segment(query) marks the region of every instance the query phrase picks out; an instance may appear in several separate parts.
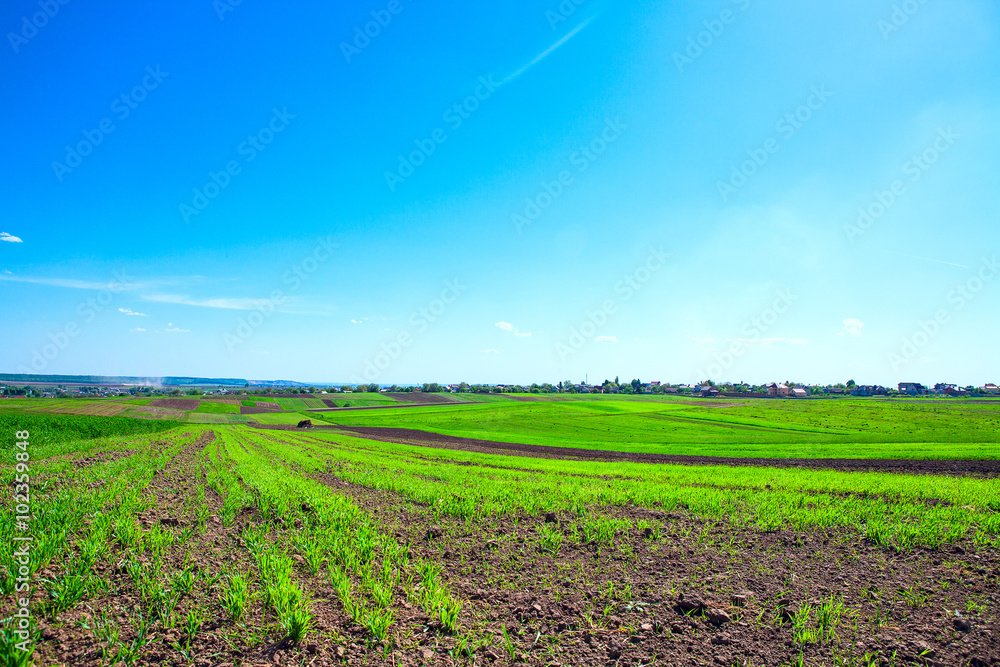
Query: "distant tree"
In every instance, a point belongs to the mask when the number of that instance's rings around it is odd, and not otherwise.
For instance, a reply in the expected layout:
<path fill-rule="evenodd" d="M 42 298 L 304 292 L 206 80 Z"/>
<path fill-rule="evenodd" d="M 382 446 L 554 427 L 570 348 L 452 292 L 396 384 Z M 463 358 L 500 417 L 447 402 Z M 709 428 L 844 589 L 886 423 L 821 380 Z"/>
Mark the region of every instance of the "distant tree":
<path fill-rule="evenodd" d="M 178 396 L 182 395 L 182 391 L 178 388 L 179 389 L 175 389 L 170 392 L 170 395 L 177 396 Z"/>
<path fill-rule="evenodd" d="M 470 385 L 464 381 L 459 384 L 458 391 L 461 393 L 468 393 L 470 389 Z"/>
<path fill-rule="evenodd" d="M 852 388 L 856 386 L 855 380 L 851 379 L 847 381 L 846 387 L 848 388 Z"/>

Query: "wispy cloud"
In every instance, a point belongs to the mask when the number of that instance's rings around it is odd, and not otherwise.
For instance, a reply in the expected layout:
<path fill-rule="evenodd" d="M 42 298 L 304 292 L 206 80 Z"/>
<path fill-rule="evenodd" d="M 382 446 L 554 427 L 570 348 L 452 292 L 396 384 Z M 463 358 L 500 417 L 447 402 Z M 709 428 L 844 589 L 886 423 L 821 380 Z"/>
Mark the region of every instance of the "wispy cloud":
<path fill-rule="evenodd" d="M 527 337 L 533 334 L 530 332 L 521 332 L 515 327 L 511 323 L 503 321 L 495 322 L 495 326 L 501 329 L 512 333 L 518 337 Z"/>
<path fill-rule="evenodd" d="M 494 348 L 488 348 L 490 349 L 486 349 L 480 350 L 480 353 L 490 355 L 499 355 L 500 351 Z"/>
<path fill-rule="evenodd" d="M 14 236 L 6 232 L 0 232 L 0 241 L 6 242 L 17 243 L 23 243 L 23 241 L 20 237 Z"/>
<path fill-rule="evenodd" d="M 616 336 L 611 336 L 604 335 L 595 337 L 595 342 L 596 342 L 620 343 Z"/>
<path fill-rule="evenodd" d="M 177 327 L 174 327 L 172 323 L 168 323 L 168 327 L 162 331 L 165 333 L 189 333 L 190 330 Z"/>
<path fill-rule="evenodd" d="M 144 313 L 134 311 L 129 308 L 118 308 L 118 311 L 126 315 L 131 316 L 148 317 L 148 315 Z"/>
<path fill-rule="evenodd" d="M 252 310 L 275 305 L 270 300 L 255 298 L 221 298 L 195 299 L 187 295 L 167 294 L 142 295 L 143 300 L 161 303 L 184 305 L 210 308 L 234 310 Z"/>
<path fill-rule="evenodd" d="M 135 328 L 129 330 L 132 332 L 144 332 L 148 331 L 144 328 L 139 327 Z"/>
<path fill-rule="evenodd" d="M 278 305 L 270 299 L 262 298 L 195 298 L 188 295 L 178 294 L 149 294 L 142 295 L 141 299 L 151 302 L 228 310 L 260 310 L 280 312 L 287 314 L 305 315 L 330 314 L 325 310 L 318 308 L 294 309 L 289 307 L 293 301 L 293 297 L 284 297 L 284 304 Z"/>
<path fill-rule="evenodd" d="M 0 280 L 11 282 L 16 282 L 75 289 L 94 290 L 103 290 L 120 291 L 133 290 L 143 286 L 135 283 L 102 283 L 72 279 L 50 278 L 30 278 L 4 274 L 0 276 Z"/>
<path fill-rule="evenodd" d="M 525 65 L 506 77 L 500 84 L 503 85 L 511 81 L 536 65 L 571 39 L 590 23 L 594 17 L 591 17 L 580 24 L 556 42 L 540 53 L 533 59 Z"/>
<path fill-rule="evenodd" d="M 685 337 L 692 341 L 700 344 L 711 343 L 715 342 L 714 336 L 710 334 L 706 337 L 701 338 L 689 335 Z"/>
<path fill-rule="evenodd" d="M 843 321 L 843 330 L 837 333 L 838 336 L 842 336 L 861 337 L 863 334 L 862 330 L 864 326 L 863 322 L 855 318 L 845 318 Z"/>
<path fill-rule="evenodd" d="M 941 260 L 922 257 L 887 250 L 883 250 L 882 252 L 912 259 L 937 263 L 968 269 L 968 266 Z"/>

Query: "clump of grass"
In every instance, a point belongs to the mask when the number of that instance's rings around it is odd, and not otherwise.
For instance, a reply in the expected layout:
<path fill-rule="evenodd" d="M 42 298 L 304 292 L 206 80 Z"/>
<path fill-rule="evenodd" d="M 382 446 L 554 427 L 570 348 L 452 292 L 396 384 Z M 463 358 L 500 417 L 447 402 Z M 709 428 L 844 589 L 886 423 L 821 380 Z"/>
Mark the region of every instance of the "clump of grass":
<path fill-rule="evenodd" d="M 243 620 L 246 609 L 246 604 L 248 596 L 248 584 L 245 576 L 239 573 L 234 572 L 226 575 L 226 585 L 221 595 L 221 602 L 233 621 L 237 623 Z"/>

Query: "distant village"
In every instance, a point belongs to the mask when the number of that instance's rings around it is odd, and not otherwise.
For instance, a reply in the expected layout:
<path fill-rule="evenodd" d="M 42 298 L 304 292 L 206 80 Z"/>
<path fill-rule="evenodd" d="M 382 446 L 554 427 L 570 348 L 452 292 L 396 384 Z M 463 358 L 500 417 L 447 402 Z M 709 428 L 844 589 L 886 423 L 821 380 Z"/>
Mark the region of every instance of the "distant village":
<path fill-rule="evenodd" d="M 422 385 L 369 385 L 293 386 L 270 384 L 264 387 L 247 385 L 243 387 L 202 385 L 196 386 L 166 387 L 116 385 L 81 385 L 33 383 L 18 386 L 13 384 L 0 385 L 0 397 L 70 398 L 75 397 L 134 397 L 238 395 L 309 394 L 393 393 L 422 392 L 430 393 L 533 394 L 635 394 L 646 395 L 663 394 L 706 398 L 717 397 L 744 398 L 780 398 L 795 399 L 829 397 L 918 396 L 973 397 L 1000 396 L 997 384 L 988 383 L 980 387 L 958 385 L 951 383 L 937 383 L 932 386 L 914 382 L 901 382 L 895 387 L 856 384 L 852 379 L 845 384 L 810 385 L 788 381 L 754 385 L 745 383 L 716 383 L 711 380 L 696 384 L 670 384 L 657 381 L 643 382 L 637 379 L 622 383 L 616 378 L 597 384 L 565 382 L 536 384 L 450 384 L 426 383 Z"/>

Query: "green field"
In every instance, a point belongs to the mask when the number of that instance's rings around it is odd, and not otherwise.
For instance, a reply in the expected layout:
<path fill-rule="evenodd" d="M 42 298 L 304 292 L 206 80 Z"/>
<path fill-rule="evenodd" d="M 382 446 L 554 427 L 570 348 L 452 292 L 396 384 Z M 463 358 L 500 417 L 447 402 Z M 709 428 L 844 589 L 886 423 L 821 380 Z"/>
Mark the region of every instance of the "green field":
<path fill-rule="evenodd" d="M 202 400 L 198 408 L 193 412 L 200 414 L 240 414 L 240 406 L 231 403 L 227 403 L 216 401 Z"/>
<path fill-rule="evenodd" d="M 857 458 L 1000 459 L 1000 401 L 935 403 L 903 400 L 844 399 L 832 400 L 710 400 L 673 398 L 596 396 L 530 401 L 507 400 L 483 404 L 421 407 L 398 410 L 327 413 L 322 417 L 336 424 L 421 429 L 449 435 L 530 444 L 668 454 L 788 458 Z"/>
<path fill-rule="evenodd" d="M 263 656 L 283 645 L 284 664 L 308 664 L 311 652 L 352 655 L 352 664 L 404 665 L 428 651 L 455 664 L 605 664 L 608 646 L 585 638 L 622 639 L 653 654 L 679 651 L 690 664 L 711 664 L 735 632 L 744 651 L 769 654 L 775 665 L 891 666 L 897 647 L 879 634 L 896 627 L 921 638 L 949 664 L 961 664 L 962 643 L 940 635 L 938 609 L 986 629 L 999 620 L 993 603 L 1000 541 L 1000 479 L 970 476 L 543 459 L 383 442 L 333 430 L 265 430 L 251 424 L 294 426 L 301 420 L 425 429 L 448 434 L 539 444 L 674 453 L 792 456 L 996 457 L 996 403 L 846 400 L 826 401 L 707 401 L 642 397 L 575 397 L 538 401 L 493 399 L 428 407 L 239 415 L 220 402 L 185 414 L 186 422 L 56 413 L 58 408 L 106 410 L 112 402 L 11 401 L 0 408 L 0 486 L 31 485 L 28 526 L 10 512 L 0 514 L 0 539 L 9 543 L 28 527 L 36 543 L 29 565 L 35 665 L 82 664 L 64 651 L 89 650 L 93 664 L 192 664 L 192 655 L 216 665 L 232 655 Z M 0 664 L 28 665 L 4 619 L 9 617 L 18 565 L 9 550 L 0 553 Z M 707 607 L 694 614 L 677 607 L 685 595 L 702 597 L 729 610 L 718 624 Z M 30 444 L 18 445 L 13 434 L 30 430 Z"/>

